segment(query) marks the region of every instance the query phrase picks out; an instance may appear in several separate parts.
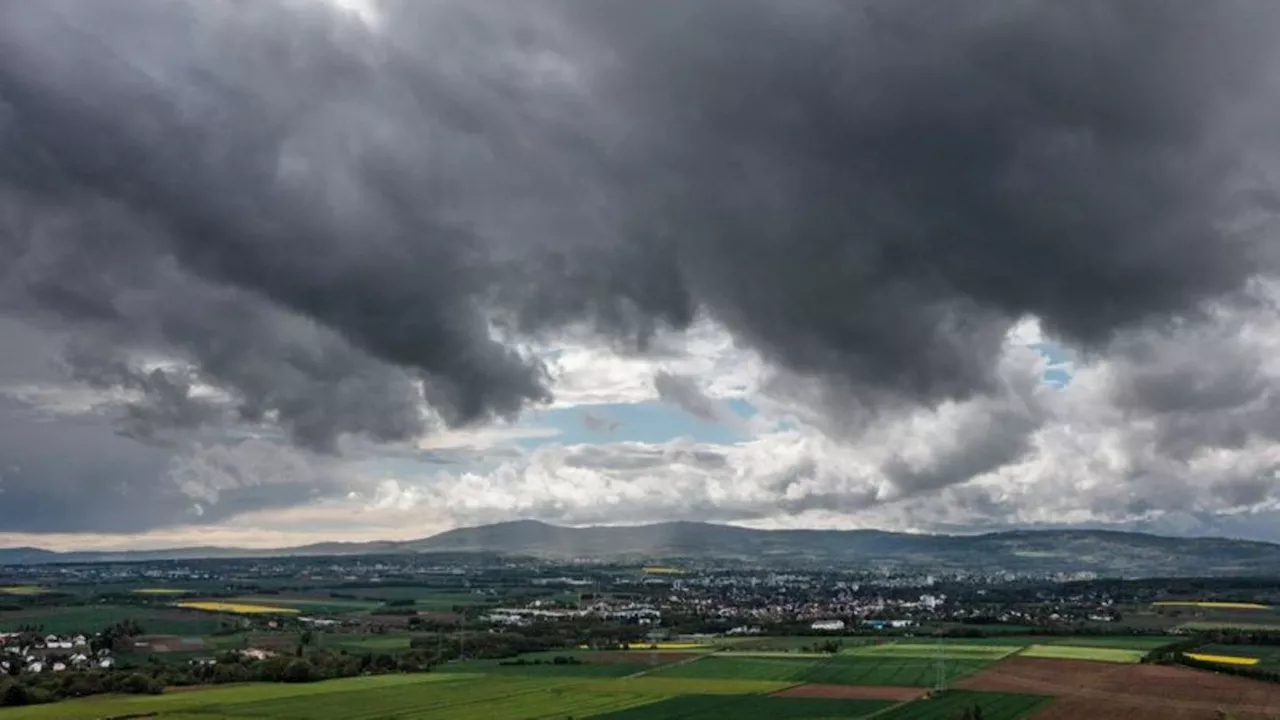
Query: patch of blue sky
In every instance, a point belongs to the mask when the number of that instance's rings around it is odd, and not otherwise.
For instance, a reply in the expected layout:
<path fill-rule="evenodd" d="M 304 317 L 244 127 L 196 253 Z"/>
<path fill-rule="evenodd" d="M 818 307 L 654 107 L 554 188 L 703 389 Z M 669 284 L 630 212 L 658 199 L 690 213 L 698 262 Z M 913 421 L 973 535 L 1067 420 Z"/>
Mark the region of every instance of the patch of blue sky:
<path fill-rule="evenodd" d="M 1047 366 L 1042 376 L 1045 383 L 1054 387 L 1061 388 L 1069 384 L 1072 378 L 1072 356 L 1066 349 L 1053 343 L 1043 342 L 1031 344 L 1029 347 L 1040 353 L 1047 361 Z"/>

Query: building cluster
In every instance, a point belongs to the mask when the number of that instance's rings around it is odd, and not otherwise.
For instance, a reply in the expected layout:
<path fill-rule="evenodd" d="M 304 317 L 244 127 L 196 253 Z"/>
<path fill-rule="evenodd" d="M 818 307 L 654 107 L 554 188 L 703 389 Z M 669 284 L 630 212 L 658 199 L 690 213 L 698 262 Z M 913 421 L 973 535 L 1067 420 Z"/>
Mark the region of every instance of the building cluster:
<path fill-rule="evenodd" d="M 0 672 L 11 674 L 18 670 L 28 673 L 61 672 L 71 669 L 112 668 L 115 662 L 109 649 L 91 650 L 88 638 L 82 634 L 63 636 L 53 634 L 42 636 L 29 633 L 0 633 Z"/>

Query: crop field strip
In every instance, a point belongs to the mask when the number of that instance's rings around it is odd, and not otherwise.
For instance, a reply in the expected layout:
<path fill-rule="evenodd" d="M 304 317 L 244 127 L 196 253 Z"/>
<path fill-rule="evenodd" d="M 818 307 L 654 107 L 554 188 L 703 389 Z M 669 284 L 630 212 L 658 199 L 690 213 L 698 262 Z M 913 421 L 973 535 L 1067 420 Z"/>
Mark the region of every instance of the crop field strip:
<path fill-rule="evenodd" d="M 100 629 L 124 620 L 137 620 L 152 634 L 203 635 L 217 631 L 221 624 L 216 617 L 197 611 L 188 611 L 166 606 L 154 607 L 135 605 L 82 605 L 75 606 L 49 607 L 0 612 L 0 632 L 15 631 L 24 626 L 39 626 L 46 633 L 75 633 Z"/>
<path fill-rule="evenodd" d="M 723 696 L 689 695 L 669 699 L 599 716 L 593 720 L 718 720 L 731 717 L 737 720 L 802 720 L 806 719 L 839 720 L 856 720 L 892 707 L 895 703 L 887 701 L 743 696 Z"/>
<path fill-rule="evenodd" d="M 825 659 L 811 658 L 781 658 L 721 657 L 718 653 L 693 662 L 654 670 L 648 677 L 715 678 L 731 678 L 843 685 L 872 685 L 914 687 L 928 687 L 936 681 L 938 662 L 936 657 L 865 656 L 849 654 L 829 656 Z M 942 666 L 948 681 L 971 674 L 992 662 L 996 658 L 948 657 L 943 655 Z"/>
<path fill-rule="evenodd" d="M 1129 650 L 1117 648 L 1086 647 L 1066 645 L 1031 645 L 1018 654 L 1023 657 L 1047 659 L 1076 660 L 1130 664 L 1140 662 L 1145 653 L 1141 650 Z"/>
<path fill-rule="evenodd" d="M 1231 657 L 1254 659 L 1258 661 L 1255 665 L 1274 668 L 1280 665 L 1280 646 L 1276 646 L 1241 644 L 1211 644 L 1198 647 L 1186 654 L 1204 654 Z"/>
<path fill-rule="evenodd" d="M 967 708 L 980 707 L 983 720 L 1022 720 L 1032 717 L 1034 713 L 1052 701 L 1052 698 L 1036 695 L 951 690 L 931 698 L 921 699 L 897 706 L 875 716 L 875 720 L 951 720 Z"/>
<path fill-rule="evenodd" d="M 940 656 L 947 660 L 962 660 L 966 659 L 994 661 L 1017 652 L 1024 648 L 1022 644 L 1002 645 L 984 645 L 909 643 L 888 643 L 879 645 L 857 647 L 842 651 L 841 655 L 850 655 L 862 657 L 934 658 Z"/>

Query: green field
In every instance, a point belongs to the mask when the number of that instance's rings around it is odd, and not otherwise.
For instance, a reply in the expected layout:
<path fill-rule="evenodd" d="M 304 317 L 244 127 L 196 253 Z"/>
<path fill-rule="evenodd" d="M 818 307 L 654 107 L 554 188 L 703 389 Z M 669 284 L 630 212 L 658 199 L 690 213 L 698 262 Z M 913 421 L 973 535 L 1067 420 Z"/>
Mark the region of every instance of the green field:
<path fill-rule="evenodd" d="M 1024 645 L 958 644 L 908 643 L 902 642 L 871 646 L 858 647 L 843 651 L 842 654 L 869 657 L 933 658 L 940 656 L 946 659 L 996 660 L 1021 650 Z"/>
<path fill-rule="evenodd" d="M 981 707 L 983 720 L 1023 720 L 1052 700 L 1046 696 L 951 690 L 931 698 L 918 700 L 899 706 L 875 716 L 876 720 L 952 720 L 966 708 Z"/>
<path fill-rule="evenodd" d="M 864 717 L 892 706 L 892 702 L 869 700 L 851 700 L 746 696 L 721 696 L 689 695 L 599 716 L 597 720 L 718 720 L 731 717 L 737 720 L 800 720 L 804 719 L 851 720 Z"/>
<path fill-rule="evenodd" d="M 729 647 L 736 651 L 770 651 L 795 652 L 818 645 L 832 639 L 838 642 L 845 648 L 885 642 L 886 638 L 880 637 L 840 637 L 830 638 L 811 636 L 742 636 L 719 638 L 715 639 L 715 644 Z"/>
<path fill-rule="evenodd" d="M 270 595 L 252 595 L 230 598 L 217 598 L 218 602 L 284 607 L 292 607 L 304 612 L 336 614 L 372 610 L 383 606 L 379 602 L 372 600 L 333 599 L 322 597 L 297 597 Z"/>
<path fill-rule="evenodd" d="M 459 674 L 435 673 L 351 678 L 303 685 L 252 684 L 146 697 L 106 697 L 0 710 L 1 720 L 72 720 L 124 716 L 152 717 L 170 720 L 340 720 L 531 720 L 535 718 L 593 717 L 686 695 L 760 696 L 787 687 L 781 683 L 634 678 L 565 680 L 550 678 L 483 677 Z M 754 696 L 750 702 L 770 702 Z"/>
<path fill-rule="evenodd" d="M 801 682 L 824 660 L 801 658 L 796 659 L 765 657 L 721 657 L 715 654 L 693 662 L 668 666 L 649 673 L 649 677 L 675 677 L 690 678 L 762 680 Z"/>
<path fill-rule="evenodd" d="M 1164 636 L 1079 636 L 1062 638 L 1039 638 L 1035 644 L 1040 644 L 1060 646 L 1072 646 L 1106 648 L 1147 651 L 1174 643 L 1179 638 Z"/>
<path fill-rule="evenodd" d="M 1261 662 L 1255 667 L 1267 667 L 1274 668 L 1280 665 L 1280 646 L 1273 646 L 1242 644 L 1210 644 L 1195 648 L 1191 653 L 1258 658 Z"/>
<path fill-rule="evenodd" d="M 608 664 L 604 663 L 556 664 L 548 662 L 533 664 L 505 665 L 496 660 L 474 660 L 450 663 L 439 668 L 437 672 L 542 677 L 623 677 L 647 670 L 646 666 L 615 663 Z"/>
<path fill-rule="evenodd" d="M 185 613 L 168 608 L 155 608 L 139 606 L 87 605 L 83 606 L 65 606 L 42 609 L 0 613 L 0 632 L 12 632 L 23 626 L 35 625 L 41 627 L 43 632 L 62 634 L 97 632 L 114 623 L 129 619 L 138 621 L 149 634 L 201 635 L 217 631 L 222 626 L 217 618 L 193 613 Z"/>
<path fill-rule="evenodd" d="M 1021 657 L 1052 659 L 1081 660 L 1120 663 L 1138 663 L 1146 653 L 1142 650 L 1130 650 L 1118 648 L 1083 647 L 1067 645 L 1031 645 L 1020 653 Z"/>
<path fill-rule="evenodd" d="M 651 671 L 648 677 L 677 677 L 686 678 L 764 680 L 851 685 L 884 685 L 927 687 L 936 682 L 938 663 L 934 657 L 867 656 L 850 654 L 830 656 L 824 659 L 811 658 L 753 657 L 725 657 L 717 654 L 689 663 L 683 663 Z M 962 658 L 944 658 L 942 665 L 948 680 L 968 675 L 987 665 L 990 659 Z"/>
<path fill-rule="evenodd" d="M 915 687 L 927 687 L 933 685 L 937 678 L 938 663 L 932 658 L 865 657 L 846 655 L 840 655 L 811 669 L 804 677 L 805 682 L 825 684 L 866 685 L 885 685 Z M 960 660 L 943 660 L 943 671 L 948 681 L 971 674 L 990 663 L 984 660 L 964 659 Z"/>
<path fill-rule="evenodd" d="M 392 652 L 410 649 L 411 636 L 407 635 L 366 635 L 344 634 L 320 634 L 321 641 L 320 646 L 325 647 L 344 649 L 351 651 Z"/>
<path fill-rule="evenodd" d="M 1237 630 L 1271 632 L 1280 631 L 1280 623 L 1221 621 L 1190 621 L 1178 625 L 1178 629 L 1188 631 Z"/>

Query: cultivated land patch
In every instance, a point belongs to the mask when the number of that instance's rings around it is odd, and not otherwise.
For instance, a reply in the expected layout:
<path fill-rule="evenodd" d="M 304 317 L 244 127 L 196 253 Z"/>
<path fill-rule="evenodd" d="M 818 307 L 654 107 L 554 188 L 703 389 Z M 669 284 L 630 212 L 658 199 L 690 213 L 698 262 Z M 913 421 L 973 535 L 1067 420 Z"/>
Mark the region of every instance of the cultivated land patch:
<path fill-rule="evenodd" d="M 336 614 L 372 610 L 382 607 L 381 603 L 370 600 L 348 599 L 337 599 L 322 597 L 270 595 L 257 595 L 229 598 L 220 598 L 222 602 L 256 605 L 289 607 L 296 608 L 304 612 Z"/>
<path fill-rule="evenodd" d="M 879 700 L 803 697 L 793 698 L 778 695 L 763 697 L 721 696 L 706 696 L 697 695 L 674 698 L 598 717 L 598 720 L 719 720 L 725 718 L 740 720 L 856 720 L 891 707 L 893 703 Z"/>
<path fill-rule="evenodd" d="M 755 680 L 786 681 L 800 682 L 809 672 L 821 664 L 822 660 L 803 658 L 721 657 L 715 654 L 692 662 L 664 667 L 650 673 L 651 677 L 712 678 Z"/>
<path fill-rule="evenodd" d="M 128 591 L 134 594 L 148 596 L 175 596 L 189 594 L 194 591 L 174 588 L 138 588 Z"/>
<path fill-rule="evenodd" d="M 804 675 L 803 680 L 810 683 L 917 687 L 930 687 L 937 681 L 939 663 L 932 658 L 866 657 L 846 655 L 839 655 L 824 663 L 816 665 Z M 944 659 L 941 664 L 945 679 L 949 682 L 957 678 L 966 676 L 987 665 L 989 661 L 966 659 Z"/>
<path fill-rule="evenodd" d="M 824 659 L 817 658 L 749 657 L 724 657 L 716 653 L 695 661 L 658 669 L 650 673 L 649 677 L 728 678 L 825 684 L 915 687 L 929 687 L 937 681 L 939 663 L 936 657 L 863 656 L 844 654 L 828 656 Z M 990 660 L 944 658 L 941 665 L 947 681 L 972 673 L 986 665 Z"/>
<path fill-rule="evenodd" d="M 857 647 L 843 651 L 843 654 L 868 657 L 943 658 L 954 659 L 996 660 L 1021 650 L 1023 645 L 983 645 L 906 643 L 900 642 L 880 645 Z"/>
<path fill-rule="evenodd" d="M 1036 715 L 1036 719 L 1067 720 L 1122 718 L 1129 720 L 1179 720 L 1195 718 L 1212 718 L 1218 709 L 1246 717 L 1280 715 L 1280 685 L 1182 667 L 1149 664 L 1131 665 L 1065 660 L 1035 659 L 1015 655 L 958 682 L 957 686 L 964 689 L 1049 695 L 1059 698 Z"/>
<path fill-rule="evenodd" d="M 773 697 L 804 697 L 883 700 L 897 702 L 909 701 L 925 695 L 925 689 L 919 688 L 880 686 L 865 686 L 818 684 L 804 684 L 791 687 L 775 693 Z"/>
<path fill-rule="evenodd" d="M 147 632 L 159 634 L 202 635 L 217 631 L 222 626 L 218 620 L 204 613 L 165 607 L 151 607 L 132 605 L 96 605 L 46 607 L 0 612 L 0 632 L 11 632 L 25 626 L 39 626 L 42 632 L 62 634 L 97 632 L 112 624 L 125 620 L 134 620 L 140 623 Z"/>
<path fill-rule="evenodd" d="M 296 614 L 300 612 L 298 608 L 290 607 L 220 601 L 185 601 L 174 604 L 180 608 L 212 612 L 238 614 Z"/>
<path fill-rule="evenodd" d="M 1257 603 L 1243 602 L 1199 601 L 1162 601 L 1151 603 L 1155 607 L 1185 607 L 1205 609 L 1240 610 L 1259 610 L 1264 611 L 1273 610 L 1272 606 Z"/>
<path fill-rule="evenodd" d="M 624 677 L 639 672 L 643 667 L 616 663 L 608 664 L 581 663 L 557 664 L 550 661 L 516 663 L 509 660 L 487 660 L 452 662 L 437 668 L 438 672 L 503 675 L 546 677 Z"/>
<path fill-rule="evenodd" d="M 1275 667 L 1280 666 L 1280 646 L 1273 646 L 1242 644 L 1211 644 L 1196 648 L 1192 653 L 1232 657 L 1238 657 L 1254 659 L 1258 661 L 1256 664 L 1263 667 Z"/>
<path fill-rule="evenodd" d="M 1065 645 L 1032 645 L 1023 650 L 1020 655 L 1024 657 L 1034 658 L 1076 660 L 1116 663 L 1139 663 L 1146 651 L 1117 648 L 1085 647 Z"/>
<path fill-rule="evenodd" d="M 938 695 L 903 704 L 875 716 L 877 720 L 951 720 L 967 709 L 980 708 L 983 720 L 1021 720 L 1032 717 L 1041 717 L 1035 712 L 1051 702 L 1051 698 L 1037 695 L 951 690 Z M 1083 720 L 1087 717 L 1091 720 L 1096 716 L 1082 716 L 1074 720 Z"/>
<path fill-rule="evenodd" d="M 45 587 L 33 585 L 13 585 L 11 586 L 0 586 L 0 595 L 7 595 L 30 596 L 43 594 L 49 592 Z"/>
<path fill-rule="evenodd" d="M 1079 636 L 1060 638 L 1034 638 L 1032 644 L 1074 646 L 1124 649 L 1148 651 L 1177 642 L 1178 638 L 1163 636 Z"/>

